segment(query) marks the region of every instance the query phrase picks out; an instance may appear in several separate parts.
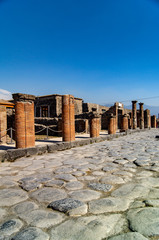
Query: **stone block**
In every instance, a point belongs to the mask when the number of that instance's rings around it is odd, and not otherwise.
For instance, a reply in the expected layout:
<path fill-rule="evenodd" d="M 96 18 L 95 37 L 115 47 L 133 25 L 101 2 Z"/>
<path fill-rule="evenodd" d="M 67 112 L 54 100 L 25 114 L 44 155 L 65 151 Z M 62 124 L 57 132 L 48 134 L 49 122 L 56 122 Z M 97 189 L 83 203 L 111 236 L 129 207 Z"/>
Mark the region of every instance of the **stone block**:
<path fill-rule="evenodd" d="M 47 152 L 48 148 L 47 149 L 47 145 L 40 145 L 36 147 L 38 152 L 36 153 L 39 155 L 41 155 Z"/>
<path fill-rule="evenodd" d="M 26 153 L 27 158 L 29 156 L 36 155 L 38 153 L 38 149 L 35 147 L 30 147 L 32 148 L 27 148 L 25 149 Z"/>
<path fill-rule="evenodd" d="M 47 149 L 49 153 L 50 153 L 54 152 L 58 150 L 57 144 L 53 144 L 55 143 L 48 145 L 47 144 Z"/>
<path fill-rule="evenodd" d="M 90 144 L 90 139 L 86 139 L 79 141 L 80 146 L 82 146 Z"/>
<path fill-rule="evenodd" d="M 8 150 L 7 153 L 8 157 L 8 161 L 12 161 L 11 162 L 17 159 L 18 158 L 20 158 L 26 156 L 26 152 L 25 149 L 10 149 L 12 150 Z"/>
<path fill-rule="evenodd" d="M 80 140 L 77 140 L 70 143 L 71 148 L 78 147 L 80 146 Z"/>
<path fill-rule="evenodd" d="M 0 162 L 5 162 L 3 161 L 7 160 L 7 151 L 3 150 L 1 150 L 0 153 Z"/>

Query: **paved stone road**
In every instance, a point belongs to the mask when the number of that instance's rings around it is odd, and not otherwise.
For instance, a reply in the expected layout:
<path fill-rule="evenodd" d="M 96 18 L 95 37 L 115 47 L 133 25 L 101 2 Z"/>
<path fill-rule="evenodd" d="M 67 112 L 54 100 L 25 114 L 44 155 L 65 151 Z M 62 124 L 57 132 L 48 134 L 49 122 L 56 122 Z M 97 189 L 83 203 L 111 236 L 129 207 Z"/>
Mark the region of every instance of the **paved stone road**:
<path fill-rule="evenodd" d="M 24 158 L 12 163 L 6 162 L 0 164 L 0 240 L 107 240 L 134 240 L 159 239 L 159 149 L 159 140 L 154 138 L 159 133 L 158 129 L 140 133 L 136 133 L 115 139 L 82 147 L 50 154 L 39 156 Z"/>

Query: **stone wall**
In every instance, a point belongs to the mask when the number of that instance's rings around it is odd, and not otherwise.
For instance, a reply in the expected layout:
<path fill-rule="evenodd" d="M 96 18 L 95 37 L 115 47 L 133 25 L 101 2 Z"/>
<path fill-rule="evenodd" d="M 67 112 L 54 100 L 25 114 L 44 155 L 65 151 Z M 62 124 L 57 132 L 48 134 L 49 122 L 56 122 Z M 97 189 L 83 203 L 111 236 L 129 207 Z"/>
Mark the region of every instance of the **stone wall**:
<path fill-rule="evenodd" d="M 54 94 L 52 95 L 42 96 L 36 97 L 35 102 L 35 116 L 38 117 L 48 117 L 52 118 L 56 117 L 60 117 L 62 113 L 62 95 Z M 79 98 L 74 98 L 75 102 L 75 115 L 82 114 L 82 102 L 83 100 Z M 45 107 L 47 108 L 46 111 L 43 111 L 43 110 Z"/>
<path fill-rule="evenodd" d="M 109 110 L 109 107 L 103 106 L 98 104 L 90 103 L 83 103 L 83 111 L 84 113 L 88 112 L 86 113 L 91 112 L 95 112 L 101 114 Z"/>

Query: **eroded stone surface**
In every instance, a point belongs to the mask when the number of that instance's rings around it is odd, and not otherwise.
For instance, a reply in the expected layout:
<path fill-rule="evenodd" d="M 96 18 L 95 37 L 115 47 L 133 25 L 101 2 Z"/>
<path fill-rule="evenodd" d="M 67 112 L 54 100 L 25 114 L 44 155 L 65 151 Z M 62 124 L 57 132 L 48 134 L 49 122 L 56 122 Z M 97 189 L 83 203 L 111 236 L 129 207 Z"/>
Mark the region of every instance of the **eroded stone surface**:
<path fill-rule="evenodd" d="M 131 210 L 128 213 L 128 219 L 130 223 L 130 228 L 134 231 L 138 232 L 144 235 L 145 236 L 150 237 L 155 236 L 159 236 L 159 229 L 158 225 L 159 221 L 159 208 L 156 208 L 150 207 L 148 208 L 142 208 Z"/>
<path fill-rule="evenodd" d="M 23 190 L 17 189 L 4 189 L 0 190 L 0 206 L 11 206 L 18 203 L 23 201 L 27 199 L 28 197 L 27 192 L 26 194 Z"/>
<path fill-rule="evenodd" d="M 88 186 L 89 187 L 94 190 L 102 191 L 106 192 L 110 191 L 113 187 L 112 185 L 108 184 L 94 183 L 89 183 Z"/>
<path fill-rule="evenodd" d="M 119 198 L 107 197 L 109 198 L 103 198 L 98 200 L 92 201 L 89 204 L 89 212 L 95 214 L 106 213 L 111 212 L 115 212 L 126 211 L 128 208 L 130 204 L 131 200 L 127 199 Z"/>
<path fill-rule="evenodd" d="M 123 234 L 113 237 L 109 238 L 109 240 L 148 240 L 148 238 L 146 238 L 142 235 L 140 233 L 134 232 L 135 233 L 131 232 L 129 233 Z"/>
<path fill-rule="evenodd" d="M 27 228 L 21 231 L 12 238 L 12 240 L 23 240 L 21 239 L 26 240 L 49 240 L 49 235 L 44 232 L 40 229 L 38 228 L 30 227 L 28 228 Z"/>
<path fill-rule="evenodd" d="M 134 199 L 140 197 L 146 197 L 148 194 L 150 190 L 144 186 L 143 186 L 139 184 L 133 184 L 129 183 L 131 184 L 126 184 L 122 186 L 116 190 L 111 194 L 114 197 L 125 197 L 129 199 Z"/>
<path fill-rule="evenodd" d="M 24 202 L 23 202 L 16 205 L 12 208 L 12 211 L 19 215 L 30 212 L 38 208 L 38 205 L 36 203 L 28 201 Z"/>
<path fill-rule="evenodd" d="M 21 229 L 23 225 L 22 221 L 21 221 L 18 219 L 11 219 L 5 222 L 0 225 L 0 235 L 5 237 L 17 232 Z"/>
<path fill-rule="evenodd" d="M 70 198 L 66 198 L 64 199 L 52 202 L 48 205 L 48 207 L 61 212 L 68 213 L 68 214 L 73 216 L 74 215 L 82 215 L 87 213 L 87 205 L 80 201 L 75 199 Z"/>
<path fill-rule="evenodd" d="M 91 190 L 77 190 L 79 191 L 74 191 L 69 193 L 69 196 L 72 198 L 76 199 L 80 201 L 90 201 L 94 199 L 98 199 L 101 195 L 99 192 Z"/>
<path fill-rule="evenodd" d="M 56 212 L 43 210 L 35 210 L 33 211 L 21 214 L 20 217 L 27 222 L 30 226 L 42 228 L 48 228 L 54 225 L 58 224 L 64 220 L 64 215 L 60 214 Z"/>
<path fill-rule="evenodd" d="M 115 215 L 103 216 L 97 216 L 83 217 L 76 219 L 73 220 L 69 220 L 63 223 L 59 226 L 51 230 L 51 239 L 49 240 L 76 240 L 74 239 L 83 240 L 101 240 L 105 238 L 114 234 L 120 233 L 125 227 L 126 225 L 126 221 L 122 217 L 122 215 L 118 214 L 113 214 Z M 69 232 L 68 229 L 72 229 Z"/>
<path fill-rule="evenodd" d="M 50 188 L 49 187 L 47 188 L 40 189 L 30 194 L 31 198 L 35 199 L 40 202 L 49 203 L 54 200 L 59 200 L 64 198 L 68 196 L 67 195 L 65 191 L 61 189 L 58 189 Z"/>

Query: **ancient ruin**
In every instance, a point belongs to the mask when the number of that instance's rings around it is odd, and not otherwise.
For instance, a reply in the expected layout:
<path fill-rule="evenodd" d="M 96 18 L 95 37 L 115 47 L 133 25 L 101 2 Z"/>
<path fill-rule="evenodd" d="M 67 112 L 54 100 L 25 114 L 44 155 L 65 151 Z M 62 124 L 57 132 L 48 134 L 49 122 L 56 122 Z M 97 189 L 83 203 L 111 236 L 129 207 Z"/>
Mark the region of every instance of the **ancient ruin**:
<path fill-rule="evenodd" d="M 124 132 L 130 129 L 156 128 L 156 116 L 151 117 L 150 112 L 147 108 L 144 112 L 143 103 L 139 103 L 140 108 L 137 111 L 137 101 L 132 101 L 132 110 L 128 109 L 125 109 L 123 104 L 116 102 L 113 106 L 109 107 L 91 103 L 85 103 L 82 98 L 77 98 L 71 95 L 61 95 L 55 94 L 44 96 L 40 96 L 36 97 L 32 95 L 18 93 L 13 95 L 14 101 L 7 101 L 9 102 L 1 101 L 0 104 L 0 135 L 1 145 L 6 143 L 7 132 L 6 131 L 9 127 L 15 131 L 11 134 L 16 143 L 16 148 L 29 148 L 35 146 L 35 135 L 41 134 L 62 137 L 62 141 L 67 142 L 75 141 L 75 135 L 83 133 L 90 134 L 91 139 L 99 137 L 101 131 L 106 131 L 110 134 L 114 134 L 117 132 Z M 15 110 L 10 112 L 7 108 Z"/>

